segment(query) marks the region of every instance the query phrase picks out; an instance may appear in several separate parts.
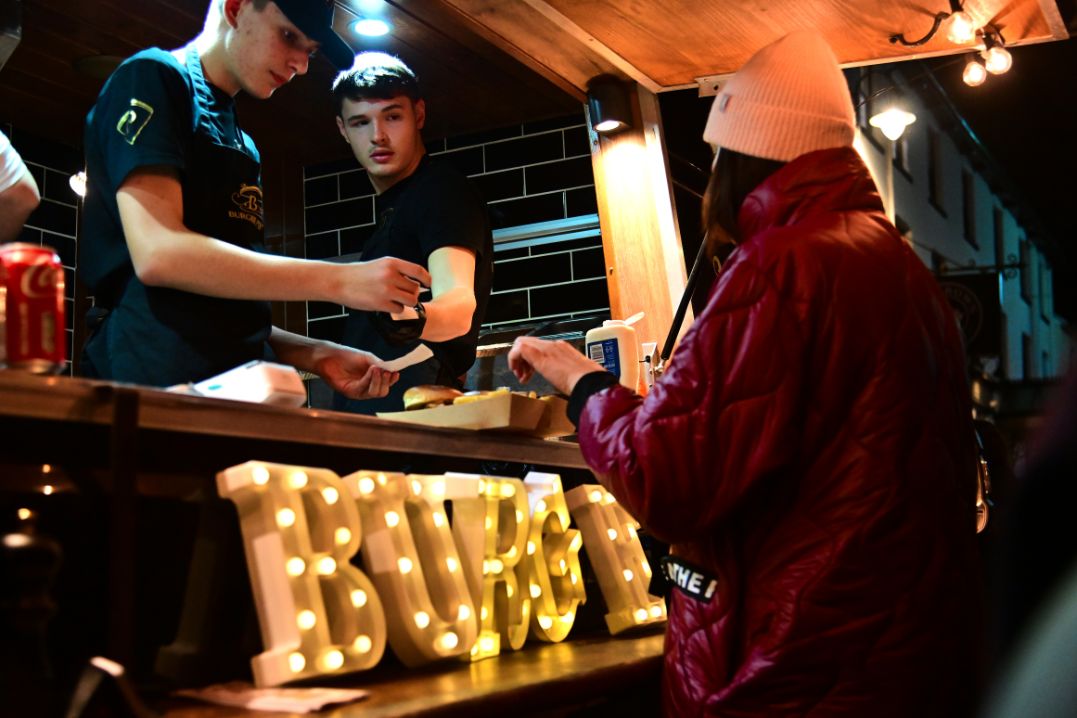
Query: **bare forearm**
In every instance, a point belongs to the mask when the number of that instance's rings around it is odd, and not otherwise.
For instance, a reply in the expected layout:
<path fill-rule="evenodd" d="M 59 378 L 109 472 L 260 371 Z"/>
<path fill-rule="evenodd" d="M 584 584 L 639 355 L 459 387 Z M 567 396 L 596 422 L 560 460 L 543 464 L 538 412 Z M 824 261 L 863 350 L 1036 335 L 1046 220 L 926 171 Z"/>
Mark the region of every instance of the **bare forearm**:
<path fill-rule="evenodd" d="M 339 295 L 337 275 L 341 266 L 330 263 L 302 260 L 261 253 L 241 248 L 223 241 L 190 232 L 182 231 L 158 236 L 152 251 L 134 259 L 137 275 L 146 285 L 166 287 L 221 298 L 291 301 L 333 301 L 332 297 Z"/>
<path fill-rule="evenodd" d="M 283 363 L 293 366 L 301 371 L 315 372 L 320 353 L 327 348 L 334 346 L 330 343 L 289 332 L 274 326 L 268 341 L 278 359 Z"/>
<path fill-rule="evenodd" d="M 474 292 L 465 288 L 457 288 L 442 294 L 424 305 L 427 318 L 421 338 L 428 341 L 437 342 L 446 341 L 465 335 L 470 329 L 476 306 Z"/>
<path fill-rule="evenodd" d="M 17 238 L 29 216 L 39 203 L 39 196 L 36 184 L 28 173 L 23 180 L 18 182 L 0 194 L 0 242 L 8 242 Z"/>

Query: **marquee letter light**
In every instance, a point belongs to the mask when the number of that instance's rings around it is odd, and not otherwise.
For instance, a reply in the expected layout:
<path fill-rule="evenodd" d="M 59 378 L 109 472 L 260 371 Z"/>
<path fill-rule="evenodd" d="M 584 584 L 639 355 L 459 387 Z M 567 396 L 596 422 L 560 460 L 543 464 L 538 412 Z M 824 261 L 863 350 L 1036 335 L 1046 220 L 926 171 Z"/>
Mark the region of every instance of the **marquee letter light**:
<path fill-rule="evenodd" d="M 475 607 L 461 565 L 444 507 L 448 484 L 444 477 L 361 471 L 345 477 L 344 482 L 358 506 L 365 530 L 361 559 L 383 600 L 388 624 L 390 646 L 404 664 L 412 667 L 451 657 L 465 655 L 476 641 L 478 628 Z"/>
<path fill-rule="evenodd" d="M 465 571 L 473 598 L 479 607 L 480 628 L 478 640 L 471 650 L 470 657 L 473 661 L 499 655 L 503 641 L 513 650 L 519 650 L 526 642 L 530 619 L 530 597 L 520 588 L 528 583 L 518 581 L 516 569 L 525 556 L 529 524 L 527 494 L 521 481 L 517 479 L 451 473 L 446 475 L 446 480 L 473 481 L 477 491 L 474 497 L 458 496 L 451 499 L 453 514 L 453 534 L 467 563 Z"/>
<path fill-rule="evenodd" d="M 349 562 L 361 546 L 360 518 L 340 477 L 328 470 L 248 461 L 217 474 L 218 493 L 236 504 L 265 651 L 251 659 L 256 686 L 275 686 L 292 680 L 371 669 L 382 657 L 386 640 L 386 624 L 381 602 L 370 579 Z"/>
<path fill-rule="evenodd" d="M 583 577 L 579 559 L 582 540 L 579 530 L 570 528 L 570 516 L 559 475 L 531 472 L 525 477 L 524 481 L 531 510 L 531 521 L 526 549 L 526 559 L 517 565 L 517 577 L 521 586 L 526 586 L 531 600 L 531 634 L 544 641 L 560 642 L 567 636 L 574 623 L 578 605 L 586 600 Z"/>
<path fill-rule="evenodd" d="M 639 525 L 616 501 L 612 494 L 599 485 L 582 485 L 569 491 L 565 495 L 572 517 L 582 533 L 583 543 L 595 573 L 608 610 L 605 619 L 610 633 L 614 635 L 635 627 L 666 621 L 665 601 L 646 592 L 652 573 L 636 532 Z"/>

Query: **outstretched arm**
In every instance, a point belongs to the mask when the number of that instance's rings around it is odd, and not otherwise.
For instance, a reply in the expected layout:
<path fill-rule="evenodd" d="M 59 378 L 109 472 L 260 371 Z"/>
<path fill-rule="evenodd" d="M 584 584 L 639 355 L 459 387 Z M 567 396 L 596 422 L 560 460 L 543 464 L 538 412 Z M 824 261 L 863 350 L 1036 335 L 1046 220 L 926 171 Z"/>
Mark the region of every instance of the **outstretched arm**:
<path fill-rule="evenodd" d="M 385 258 L 371 262 L 341 264 L 268 255 L 238 247 L 227 242 L 191 231 L 184 225 L 182 188 L 176 172 L 167 168 L 142 168 L 130 174 L 117 192 L 117 201 L 127 243 L 137 277 L 147 285 L 173 288 L 210 296 L 237 299 L 324 301 L 364 310 L 395 311 L 416 304 L 421 284 L 430 285 L 430 274 L 419 265 L 394 258 Z"/>

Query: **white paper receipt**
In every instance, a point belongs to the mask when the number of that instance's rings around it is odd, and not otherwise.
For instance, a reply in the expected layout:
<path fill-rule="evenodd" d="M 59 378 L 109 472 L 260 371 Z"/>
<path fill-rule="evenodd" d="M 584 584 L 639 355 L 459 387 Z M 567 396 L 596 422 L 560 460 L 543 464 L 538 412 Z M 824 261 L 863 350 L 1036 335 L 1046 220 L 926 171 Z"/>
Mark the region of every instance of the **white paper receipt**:
<path fill-rule="evenodd" d="M 424 361 L 433 356 L 432 350 L 425 344 L 420 344 L 415 349 L 404 355 L 395 359 L 386 361 L 380 359 L 375 362 L 375 366 L 387 371 L 398 372 L 408 367 Z"/>

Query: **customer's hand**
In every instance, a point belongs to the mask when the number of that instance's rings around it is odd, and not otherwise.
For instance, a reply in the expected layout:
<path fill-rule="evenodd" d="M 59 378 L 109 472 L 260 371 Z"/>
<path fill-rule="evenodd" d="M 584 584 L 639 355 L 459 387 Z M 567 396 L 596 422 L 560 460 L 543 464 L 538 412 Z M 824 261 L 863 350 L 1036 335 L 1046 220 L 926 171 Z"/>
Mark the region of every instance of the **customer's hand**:
<path fill-rule="evenodd" d="M 516 339 L 508 357 L 508 365 L 520 381 L 525 384 L 536 371 L 559 391 L 567 395 L 571 393 L 576 384 L 581 377 L 592 372 L 604 371 L 603 367 L 587 358 L 567 342 L 545 340 L 534 337 L 523 336 Z"/>
<path fill-rule="evenodd" d="M 337 345 L 333 345 L 319 349 L 319 355 L 314 370 L 332 389 L 352 399 L 367 399 L 387 396 L 390 387 L 399 379 L 399 373 L 386 371 L 374 365 L 376 357 L 369 353 Z"/>
<path fill-rule="evenodd" d="M 406 307 L 414 307 L 418 302 L 423 287 L 429 287 L 432 280 L 428 271 L 420 265 L 392 257 L 385 257 L 367 262 L 359 262 L 339 265 L 340 269 L 336 278 L 337 302 L 353 309 L 399 313 Z"/>

